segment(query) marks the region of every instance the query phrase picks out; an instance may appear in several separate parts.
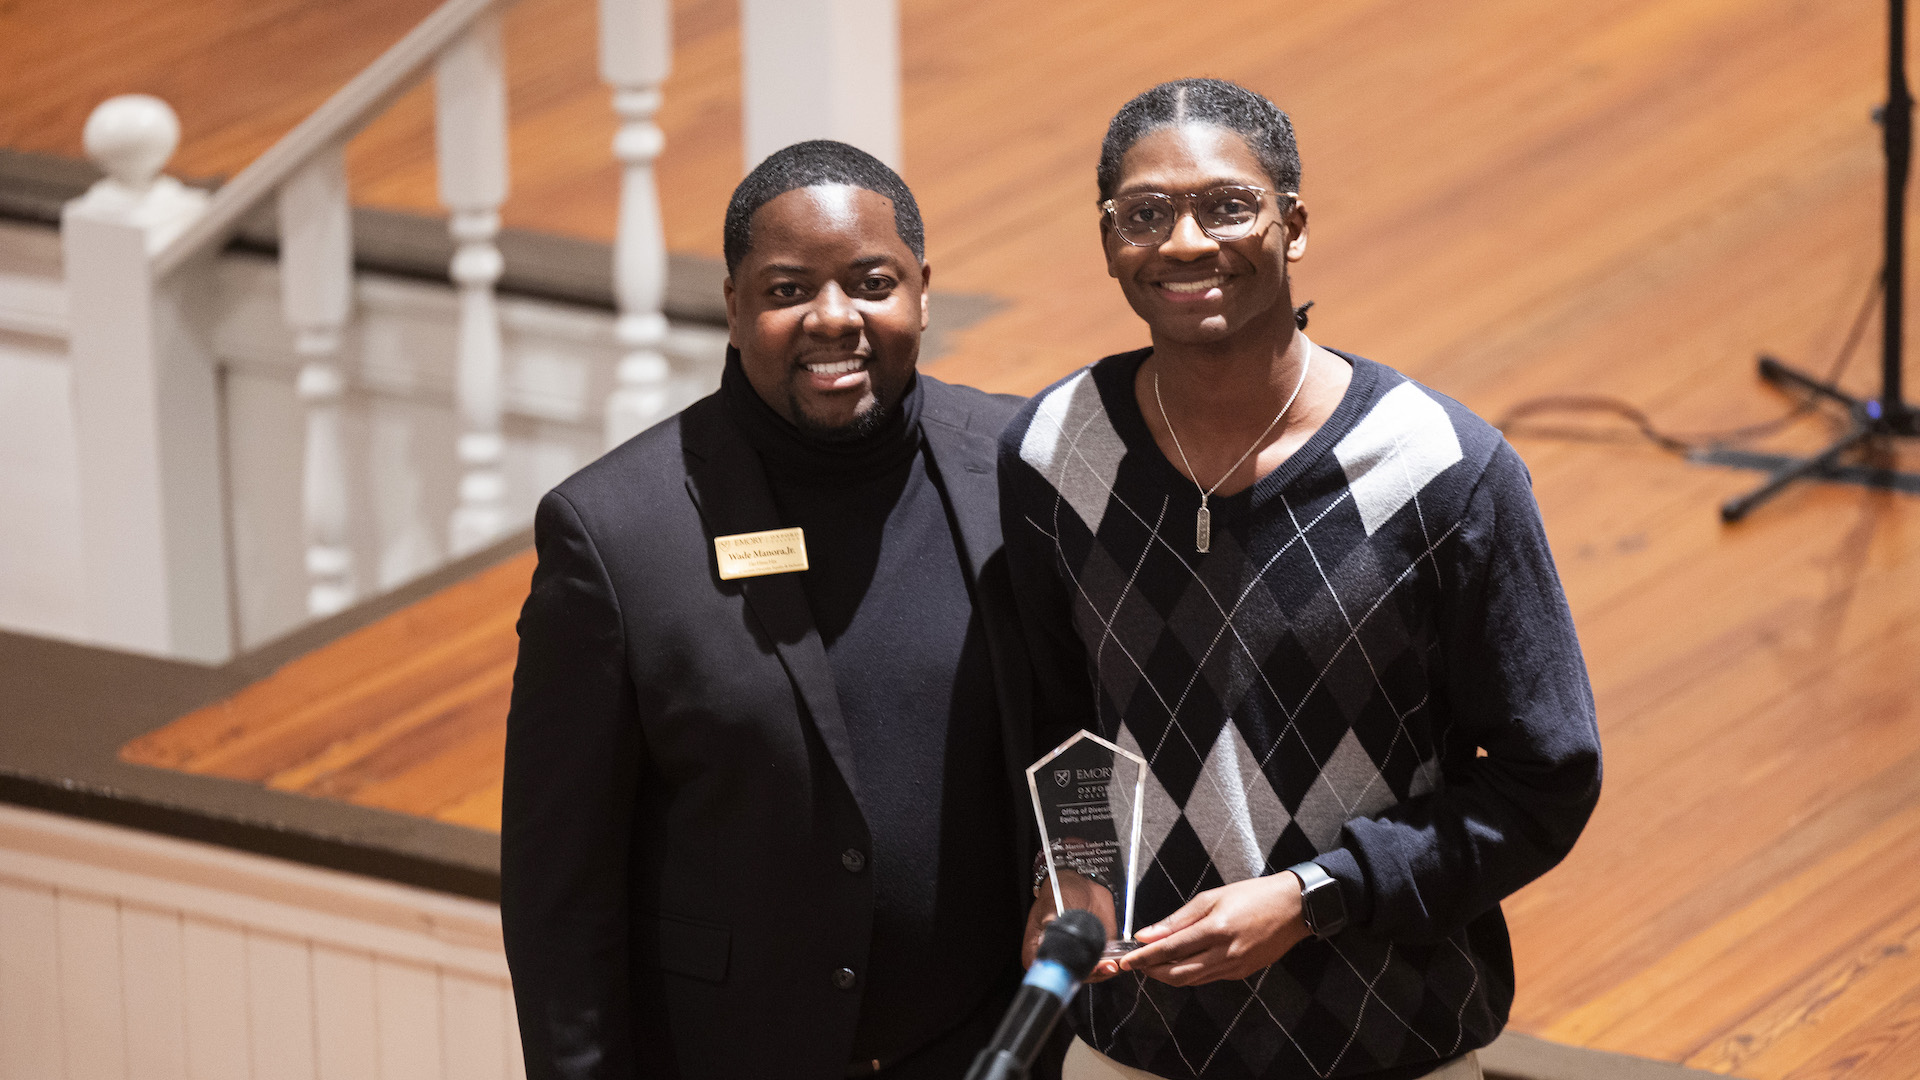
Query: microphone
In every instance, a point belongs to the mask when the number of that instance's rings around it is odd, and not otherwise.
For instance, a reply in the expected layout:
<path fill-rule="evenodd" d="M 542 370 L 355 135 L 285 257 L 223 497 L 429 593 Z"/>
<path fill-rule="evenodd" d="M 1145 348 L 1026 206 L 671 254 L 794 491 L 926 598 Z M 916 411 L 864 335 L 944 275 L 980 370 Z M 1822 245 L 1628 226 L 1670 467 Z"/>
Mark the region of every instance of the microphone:
<path fill-rule="evenodd" d="M 1035 1057 L 1078 988 L 1101 957 L 1108 937 L 1104 926 L 1096 916 L 1085 910 L 1069 910 L 1047 925 L 1037 950 L 1036 958 L 990 1043 L 975 1058 L 965 1080 L 1025 1080 Z"/>

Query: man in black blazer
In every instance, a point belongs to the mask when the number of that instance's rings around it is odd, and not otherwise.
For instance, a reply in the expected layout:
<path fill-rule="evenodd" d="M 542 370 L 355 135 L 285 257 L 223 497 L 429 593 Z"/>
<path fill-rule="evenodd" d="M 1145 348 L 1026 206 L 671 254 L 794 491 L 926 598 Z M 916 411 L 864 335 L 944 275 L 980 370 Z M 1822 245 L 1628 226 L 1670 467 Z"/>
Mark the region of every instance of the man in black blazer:
<path fill-rule="evenodd" d="M 1019 403 L 915 375 L 928 278 L 919 213 L 905 185 L 883 163 L 840 143 L 789 146 L 763 163 L 736 189 L 727 218 L 729 356 L 721 390 L 614 450 L 546 495 L 535 518 L 539 562 L 522 616 L 507 745 L 502 852 L 502 917 L 530 1078 L 960 1077 L 1017 986 L 1031 844 L 1021 770 L 1035 755 L 1028 739 L 1028 680 L 1001 553 L 995 439 Z"/>

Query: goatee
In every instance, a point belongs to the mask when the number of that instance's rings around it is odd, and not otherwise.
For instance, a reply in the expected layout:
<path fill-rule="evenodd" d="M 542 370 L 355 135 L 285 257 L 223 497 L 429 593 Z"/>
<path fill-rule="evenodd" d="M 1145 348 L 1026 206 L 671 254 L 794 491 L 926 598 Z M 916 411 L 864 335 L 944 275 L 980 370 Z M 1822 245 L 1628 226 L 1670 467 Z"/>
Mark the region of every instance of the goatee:
<path fill-rule="evenodd" d="M 842 444 L 859 441 L 880 430 L 890 418 L 893 407 L 876 400 L 871 407 L 859 413 L 847 425 L 835 426 L 818 423 L 804 411 L 796 394 L 790 397 L 789 409 L 795 426 L 802 434 L 821 443 Z"/>

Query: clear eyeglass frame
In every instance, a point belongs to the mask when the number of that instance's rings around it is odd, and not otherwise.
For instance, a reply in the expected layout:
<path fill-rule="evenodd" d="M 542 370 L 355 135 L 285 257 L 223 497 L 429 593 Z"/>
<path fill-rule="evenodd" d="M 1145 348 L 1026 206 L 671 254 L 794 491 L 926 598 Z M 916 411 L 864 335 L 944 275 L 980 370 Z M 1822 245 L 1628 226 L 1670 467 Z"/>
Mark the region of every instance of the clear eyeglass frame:
<path fill-rule="evenodd" d="M 1298 201 L 1298 193 L 1293 191 L 1275 191 L 1250 185 L 1221 185 L 1198 192 L 1175 194 L 1156 192 L 1137 192 L 1105 200 L 1100 205 L 1103 212 L 1110 215 L 1116 233 L 1125 244 L 1138 247 L 1153 247 L 1165 243 L 1170 238 L 1182 212 L 1191 214 L 1199 228 L 1208 236 L 1218 242 L 1231 242 L 1252 234 L 1264 208 L 1263 197 L 1270 194 L 1276 196 L 1276 205 L 1281 200 Z M 1201 200 L 1213 196 L 1229 196 L 1233 193 L 1245 193 L 1262 206 L 1242 221 L 1208 221 L 1208 215 L 1201 213 Z M 1140 233 L 1140 238 L 1130 235 L 1121 215 L 1122 202 L 1133 208 L 1145 205 L 1157 205 L 1165 209 L 1165 226 Z"/>

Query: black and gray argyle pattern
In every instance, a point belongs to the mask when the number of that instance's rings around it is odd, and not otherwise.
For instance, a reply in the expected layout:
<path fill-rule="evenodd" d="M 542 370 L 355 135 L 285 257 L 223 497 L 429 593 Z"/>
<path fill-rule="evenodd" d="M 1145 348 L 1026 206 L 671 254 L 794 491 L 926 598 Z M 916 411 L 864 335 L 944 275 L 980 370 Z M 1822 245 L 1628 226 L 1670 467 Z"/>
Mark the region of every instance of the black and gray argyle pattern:
<path fill-rule="evenodd" d="M 1193 543 L 1198 491 L 1153 445 L 1132 393 L 1143 352 L 1103 360 L 1036 397 L 1003 441 L 1027 475 L 1012 478 L 1008 540 L 1045 545 L 1095 686 L 1098 732 L 1149 761 L 1142 852 L 1152 856 L 1137 887 L 1136 927 L 1163 917 L 1202 891 L 1309 860 L 1352 867 L 1350 822 L 1416 806 L 1449 783 L 1450 765 L 1475 754 L 1451 724 L 1442 632 L 1469 574 L 1458 538 L 1478 483 L 1504 440 L 1466 409 L 1383 366 L 1352 356 L 1353 384 L 1334 416 L 1300 452 L 1246 493 L 1212 500 L 1212 549 L 1202 556 Z M 1362 924 L 1327 941 L 1309 940 L 1253 978 L 1179 989 L 1132 974 L 1090 987 L 1075 1005 L 1078 1033 L 1118 1061 L 1167 1077 L 1316 1077 L 1410 1074 L 1491 1041 L 1504 1023 L 1512 986 L 1511 961 L 1496 906 L 1492 919 L 1414 940 L 1375 936 Z"/>

